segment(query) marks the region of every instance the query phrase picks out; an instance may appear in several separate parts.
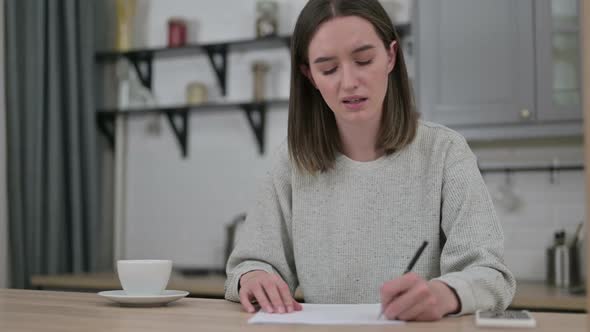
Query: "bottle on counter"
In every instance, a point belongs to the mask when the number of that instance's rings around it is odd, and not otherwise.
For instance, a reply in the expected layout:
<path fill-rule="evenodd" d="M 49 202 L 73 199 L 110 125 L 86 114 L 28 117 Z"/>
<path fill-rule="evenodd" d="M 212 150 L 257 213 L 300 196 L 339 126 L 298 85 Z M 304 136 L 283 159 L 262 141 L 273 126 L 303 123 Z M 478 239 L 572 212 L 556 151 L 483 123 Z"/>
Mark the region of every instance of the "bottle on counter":
<path fill-rule="evenodd" d="M 565 288 L 569 287 L 570 283 L 570 253 L 569 248 L 566 244 L 566 240 L 565 231 L 562 230 L 557 233 L 557 237 L 556 241 L 554 261 L 555 265 L 555 286 Z"/>
<path fill-rule="evenodd" d="M 554 232 L 553 244 L 546 249 L 546 281 L 547 285 L 551 286 L 555 286 L 555 249 L 557 245 L 557 240 L 559 236 L 558 232 Z"/>
<path fill-rule="evenodd" d="M 583 222 L 580 222 L 577 227 L 572 240 L 569 246 L 570 269 L 569 270 L 570 273 L 569 288 L 582 286 L 583 282 L 582 277 L 581 259 L 580 255 L 582 243 L 582 235 Z"/>

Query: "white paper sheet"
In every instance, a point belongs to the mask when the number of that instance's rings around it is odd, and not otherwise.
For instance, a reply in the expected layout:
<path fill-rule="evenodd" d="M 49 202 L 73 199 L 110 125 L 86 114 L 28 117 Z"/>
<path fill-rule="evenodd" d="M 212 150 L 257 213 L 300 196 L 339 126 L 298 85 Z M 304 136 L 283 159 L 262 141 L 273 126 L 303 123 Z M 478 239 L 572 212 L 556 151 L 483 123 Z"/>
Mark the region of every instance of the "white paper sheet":
<path fill-rule="evenodd" d="M 380 312 L 381 304 L 302 304 L 303 308 L 301 311 L 283 314 L 271 314 L 260 311 L 248 321 L 251 324 L 300 324 L 323 325 L 398 325 L 403 324 L 403 321 L 392 320 L 388 320 L 384 318 L 377 319 Z"/>

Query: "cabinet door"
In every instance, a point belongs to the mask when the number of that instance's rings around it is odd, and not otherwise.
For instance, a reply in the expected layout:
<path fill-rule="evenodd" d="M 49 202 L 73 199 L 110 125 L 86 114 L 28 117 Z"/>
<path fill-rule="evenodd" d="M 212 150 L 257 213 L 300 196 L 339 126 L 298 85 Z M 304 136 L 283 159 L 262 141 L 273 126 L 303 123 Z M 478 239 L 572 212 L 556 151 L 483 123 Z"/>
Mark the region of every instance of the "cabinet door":
<path fill-rule="evenodd" d="M 534 4 L 535 8 L 536 47 L 537 65 L 537 99 L 539 120 L 557 121 L 562 120 L 574 120 L 582 118 L 581 105 L 581 65 L 579 0 L 536 0 Z"/>
<path fill-rule="evenodd" d="M 417 95 L 418 109 L 426 119 L 445 124 L 453 127 L 510 123 L 527 122 L 534 119 L 534 70 L 533 9 L 532 0 L 418 0 L 416 8 Z"/>

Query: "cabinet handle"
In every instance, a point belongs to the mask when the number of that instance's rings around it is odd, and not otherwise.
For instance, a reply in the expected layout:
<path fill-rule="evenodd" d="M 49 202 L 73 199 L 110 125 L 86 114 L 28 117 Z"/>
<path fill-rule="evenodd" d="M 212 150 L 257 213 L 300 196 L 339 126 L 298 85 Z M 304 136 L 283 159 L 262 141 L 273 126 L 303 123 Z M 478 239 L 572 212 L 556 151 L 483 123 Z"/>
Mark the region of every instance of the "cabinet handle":
<path fill-rule="evenodd" d="M 523 119 L 529 119 L 531 118 L 531 114 L 530 110 L 526 109 L 521 109 L 520 112 L 520 117 Z"/>

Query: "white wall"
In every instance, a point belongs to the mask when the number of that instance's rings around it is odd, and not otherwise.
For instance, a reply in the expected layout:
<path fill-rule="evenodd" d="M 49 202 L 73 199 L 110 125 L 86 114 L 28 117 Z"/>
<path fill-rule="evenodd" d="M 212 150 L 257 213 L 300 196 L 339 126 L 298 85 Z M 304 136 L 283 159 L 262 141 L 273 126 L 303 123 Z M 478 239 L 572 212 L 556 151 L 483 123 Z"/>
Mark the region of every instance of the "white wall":
<path fill-rule="evenodd" d="M 7 287 L 8 258 L 7 251 L 8 253 L 7 218 L 7 203 L 6 190 L 7 186 L 6 179 L 6 143 L 5 102 L 4 93 L 5 89 L 4 68 L 4 1 L 0 0 L 0 288 Z"/>
<path fill-rule="evenodd" d="M 267 133 L 267 155 L 257 156 L 257 146 L 243 114 L 239 112 L 212 112 L 204 114 L 192 113 L 190 125 L 189 158 L 181 160 L 179 150 L 167 123 L 163 123 L 163 130 L 160 136 L 149 134 L 145 129 L 149 119 L 133 119 L 129 126 L 127 182 L 127 230 L 124 249 L 128 258 L 171 258 L 178 265 L 206 268 L 221 268 L 223 263 L 225 226 L 235 215 L 247 210 L 252 203 L 258 179 L 268 167 L 270 152 L 286 137 L 287 111 L 279 108 L 269 114 Z M 563 227 L 570 231 L 584 218 L 584 202 L 583 173 L 559 173 L 556 183 L 550 184 L 548 173 L 513 174 L 514 190 L 521 201 L 520 209 L 509 211 L 497 206 L 506 236 L 506 261 L 520 279 L 544 279 L 544 248 L 551 242 L 553 230 Z M 137 38 L 150 46 L 165 46 L 167 17 L 182 16 L 198 20 L 200 28 L 197 40 L 207 42 L 254 37 L 255 0 L 237 0 L 199 1 L 185 0 L 151 1 L 145 0 L 147 33 Z M 270 97 L 288 97 L 289 60 L 287 48 L 269 51 L 257 51 L 230 54 L 227 100 L 245 100 L 251 96 L 251 61 L 265 59 L 272 63 L 268 86 Z M 539 143 L 475 144 L 474 149 L 483 164 L 498 163 L 508 164 L 521 163 L 549 164 L 556 157 L 562 162 L 582 162 L 581 141 L 558 142 L 551 141 Z M 206 83 L 214 100 L 221 100 L 215 80 L 206 58 L 194 57 L 157 60 L 155 67 L 155 93 L 162 104 L 182 103 L 187 81 L 198 80 Z M 281 33 L 289 34 L 305 0 L 281 2 Z M 485 176 L 492 194 L 497 196 L 498 186 L 505 181 L 504 175 Z M 407 20 L 410 0 L 401 2 L 401 21 Z"/>
<path fill-rule="evenodd" d="M 225 226 L 234 216 L 247 210 L 255 193 L 257 180 L 267 167 L 270 152 L 263 156 L 258 155 L 256 143 L 243 112 L 237 110 L 230 112 L 211 112 L 191 115 L 188 157 L 181 160 L 180 151 L 168 124 L 164 121 L 162 135 L 150 135 L 144 130 L 149 119 L 134 119 L 129 125 L 127 184 L 127 218 L 124 250 L 127 258 L 157 257 L 173 259 L 177 265 L 216 268 L 222 267 L 224 255 Z M 193 80 L 203 81 L 208 87 L 211 100 L 249 100 L 252 92 L 250 67 L 252 60 L 267 59 L 272 65 L 268 85 L 269 96 L 279 98 L 288 96 L 289 55 L 287 47 L 270 51 L 265 50 L 231 54 L 229 58 L 228 94 L 226 98 L 221 98 L 215 77 L 205 56 L 160 60 L 155 63 L 155 93 L 162 104 L 183 103 L 186 84 Z M 233 0 L 208 1 L 174 0 L 170 1 L 145 1 L 149 4 L 147 19 L 148 34 L 144 37 L 149 46 L 166 45 L 166 22 L 169 17 L 180 16 L 198 20 L 200 28 L 197 40 L 203 42 L 254 37 L 255 0 Z M 270 112 L 267 124 L 266 141 L 268 152 L 272 151 L 286 135 L 286 113 L 284 107 Z M 281 22 L 291 22 L 305 1 L 284 1 L 281 7 Z M 286 34 L 290 29 L 290 25 L 282 25 L 280 31 Z"/>
<path fill-rule="evenodd" d="M 163 130 L 160 136 L 148 134 L 145 129 L 148 119 L 133 119 L 129 125 L 127 184 L 127 214 L 124 256 L 131 258 L 160 257 L 173 259 L 177 265 L 220 268 L 224 263 L 225 226 L 234 216 L 247 210 L 253 202 L 257 181 L 269 165 L 269 157 L 274 149 L 286 136 L 287 114 L 285 106 L 269 113 L 266 136 L 266 155 L 259 156 L 253 135 L 242 112 L 212 112 L 205 114 L 191 114 L 188 158 L 181 160 L 179 149 L 167 123 L 163 123 Z M 202 42 L 253 38 L 255 34 L 255 16 L 256 0 L 229 0 L 207 1 L 180 0 L 160 1 L 147 0 L 137 4 L 148 8 L 138 8 L 138 12 L 146 13 L 145 20 L 136 24 L 147 28 L 147 33 L 134 37 L 138 44 L 153 46 L 166 45 L 166 22 L 169 17 L 179 16 L 198 21 L 197 37 L 189 36 L 189 40 Z M 231 53 L 229 60 L 228 94 L 225 100 L 249 100 L 252 92 L 251 62 L 264 58 L 272 64 L 267 83 L 269 98 L 287 98 L 289 91 L 290 61 L 287 47 L 281 49 Z M 161 104 L 183 103 L 186 84 L 195 79 L 207 84 L 211 100 L 222 100 L 214 75 L 205 56 L 157 60 L 155 64 L 155 94 Z M 289 34 L 305 0 L 284 0 L 280 2 L 280 34 Z M 398 7 L 400 21 L 409 20 L 408 0 Z"/>

